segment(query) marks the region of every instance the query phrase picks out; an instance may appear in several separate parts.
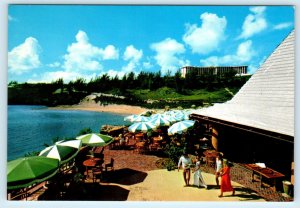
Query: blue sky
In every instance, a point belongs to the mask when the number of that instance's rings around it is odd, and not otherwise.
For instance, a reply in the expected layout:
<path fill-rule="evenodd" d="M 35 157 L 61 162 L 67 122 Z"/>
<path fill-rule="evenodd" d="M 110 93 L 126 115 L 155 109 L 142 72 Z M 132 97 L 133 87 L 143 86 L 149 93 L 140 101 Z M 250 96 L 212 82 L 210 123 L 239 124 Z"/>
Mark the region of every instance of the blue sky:
<path fill-rule="evenodd" d="M 255 72 L 259 66 L 294 28 L 294 8 L 290 6 L 162 6 L 137 6 L 61 5 L 10 5 L 8 12 L 8 81 L 29 82 L 50 82 L 62 77 L 66 83 L 81 77 L 88 81 L 92 78 L 107 73 L 111 76 L 117 75 L 121 77 L 126 73 L 131 72 L 138 73 L 142 71 L 156 72 L 160 70 L 164 75 L 169 71 L 174 74 L 180 67 L 187 65 L 198 66 L 224 66 L 247 65 L 250 73 Z"/>

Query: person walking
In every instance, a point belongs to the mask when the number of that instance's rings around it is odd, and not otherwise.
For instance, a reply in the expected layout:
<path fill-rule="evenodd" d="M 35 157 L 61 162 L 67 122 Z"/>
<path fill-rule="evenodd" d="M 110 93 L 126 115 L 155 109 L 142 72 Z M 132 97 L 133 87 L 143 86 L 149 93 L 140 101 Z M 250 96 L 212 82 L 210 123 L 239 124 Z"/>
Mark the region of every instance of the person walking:
<path fill-rule="evenodd" d="M 222 169 L 223 165 L 223 160 L 221 152 L 220 154 L 219 152 L 216 158 L 215 169 L 215 178 L 217 186 L 219 187 L 219 179 L 220 173 Z"/>
<path fill-rule="evenodd" d="M 200 164 L 201 164 L 200 157 L 198 154 L 196 157 L 196 161 L 195 168 L 193 172 L 194 172 L 194 186 L 201 187 L 205 187 L 207 190 L 207 186 L 204 181 L 203 177 L 201 173 Z"/>
<path fill-rule="evenodd" d="M 183 177 L 185 182 L 185 186 L 189 186 L 190 176 L 190 166 L 192 163 L 192 162 L 188 155 L 186 151 L 185 150 L 183 154 L 180 158 L 178 164 L 178 173 L 181 165 L 183 169 Z"/>
<path fill-rule="evenodd" d="M 219 197 L 223 197 L 223 193 L 232 191 L 232 196 L 236 195 L 235 194 L 235 191 L 231 184 L 230 173 L 230 168 L 226 159 L 224 159 L 223 162 L 223 167 L 220 173 L 221 177 L 221 189 L 220 187 L 221 192 L 219 196 Z"/>

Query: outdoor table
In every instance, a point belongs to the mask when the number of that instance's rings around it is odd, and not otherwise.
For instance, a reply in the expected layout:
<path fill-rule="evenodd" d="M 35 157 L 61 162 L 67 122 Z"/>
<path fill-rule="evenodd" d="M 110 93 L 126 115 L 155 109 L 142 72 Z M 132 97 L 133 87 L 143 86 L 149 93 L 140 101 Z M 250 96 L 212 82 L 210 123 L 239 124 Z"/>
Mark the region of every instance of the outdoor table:
<path fill-rule="evenodd" d="M 153 137 L 153 143 L 159 143 L 164 139 L 162 137 Z"/>
<path fill-rule="evenodd" d="M 104 161 L 99 158 L 91 158 L 86 160 L 83 162 L 83 164 L 86 168 L 86 177 L 88 177 L 88 168 L 92 168 L 96 166 L 99 161 L 101 162 L 102 160 L 102 162 Z"/>
<path fill-rule="evenodd" d="M 136 148 L 139 153 L 140 153 L 144 150 L 145 146 L 145 142 L 137 142 L 136 144 Z"/>
<path fill-rule="evenodd" d="M 140 141 L 141 140 L 144 138 L 144 134 L 142 133 L 137 133 L 139 134 L 135 134 L 135 136 L 136 140 Z"/>
<path fill-rule="evenodd" d="M 259 166 L 255 164 L 243 164 L 246 168 L 252 171 L 252 181 L 254 181 L 254 175 L 258 175 L 259 177 L 260 188 L 262 185 L 262 181 L 263 177 L 267 179 L 272 181 L 272 185 L 275 192 L 276 190 L 276 180 L 284 177 L 285 175 L 272 169 L 267 167 L 265 168 Z"/>
<path fill-rule="evenodd" d="M 136 147 L 144 147 L 145 146 L 145 142 L 137 142 L 136 145 Z"/>

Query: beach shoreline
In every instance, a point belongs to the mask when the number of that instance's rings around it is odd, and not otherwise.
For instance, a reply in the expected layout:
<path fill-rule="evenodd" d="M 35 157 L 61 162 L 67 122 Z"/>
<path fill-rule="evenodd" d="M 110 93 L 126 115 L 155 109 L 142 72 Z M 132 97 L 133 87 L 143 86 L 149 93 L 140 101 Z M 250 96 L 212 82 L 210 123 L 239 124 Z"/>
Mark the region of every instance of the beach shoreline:
<path fill-rule="evenodd" d="M 113 113 L 123 115 L 140 114 L 144 112 L 149 111 L 149 109 L 138 106 L 127 105 L 121 104 L 122 105 L 116 104 L 102 105 L 95 103 L 79 103 L 81 104 L 71 105 L 62 105 L 54 107 L 48 107 L 48 109 L 65 110 L 78 110 L 83 111 L 102 112 Z"/>

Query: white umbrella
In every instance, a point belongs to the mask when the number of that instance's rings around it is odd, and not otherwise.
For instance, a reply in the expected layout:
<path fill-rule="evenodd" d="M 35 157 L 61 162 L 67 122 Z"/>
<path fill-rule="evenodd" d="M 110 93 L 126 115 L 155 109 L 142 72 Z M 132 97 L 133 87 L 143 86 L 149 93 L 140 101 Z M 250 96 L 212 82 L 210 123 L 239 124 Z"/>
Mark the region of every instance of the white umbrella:
<path fill-rule="evenodd" d="M 153 113 L 150 117 L 150 119 L 158 118 L 162 117 L 166 117 L 162 114 L 158 113 L 154 114 Z"/>
<path fill-rule="evenodd" d="M 128 130 L 131 132 L 141 131 L 142 132 L 146 132 L 156 129 L 156 126 L 153 124 L 149 122 L 137 122 L 139 123 L 135 123 L 128 127 Z"/>
<path fill-rule="evenodd" d="M 168 134 L 170 135 L 177 134 L 175 133 L 180 134 L 181 134 L 187 130 L 189 128 L 193 126 L 194 126 L 195 122 L 196 121 L 190 120 L 184 120 L 186 121 L 181 121 L 173 124 L 168 130 Z"/>
<path fill-rule="evenodd" d="M 133 115 L 135 114 L 128 116 L 127 115 L 124 119 L 124 121 L 128 121 L 133 122 L 134 119 L 138 117 L 138 115 Z"/>
<path fill-rule="evenodd" d="M 176 120 L 174 116 L 166 116 L 168 115 L 164 116 L 164 118 L 165 118 L 172 123 L 174 123 L 178 121 L 179 120 Z"/>
<path fill-rule="evenodd" d="M 63 164 L 67 162 L 75 157 L 79 151 L 82 143 L 80 140 L 72 140 L 68 141 L 61 141 L 57 142 L 53 145 L 46 148 L 39 153 L 39 156 L 43 156 L 51 158 L 58 159 L 60 162 L 60 164 Z"/>
<path fill-rule="evenodd" d="M 179 121 L 188 120 L 189 119 L 189 115 L 182 113 L 184 114 L 178 114 L 174 117 L 175 119 L 175 120 Z"/>
<path fill-rule="evenodd" d="M 150 120 L 149 122 L 150 122 L 156 125 L 157 126 L 169 126 L 171 123 L 169 120 L 161 116 L 162 117 L 157 117 Z"/>
<path fill-rule="evenodd" d="M 148 122 L 150 120 L 149 117 L 141 116 L 140 115 L 138 116 L 131 121 L 133 122 Z"/>

